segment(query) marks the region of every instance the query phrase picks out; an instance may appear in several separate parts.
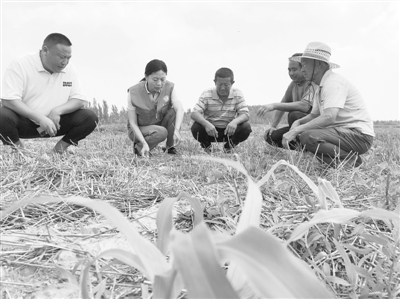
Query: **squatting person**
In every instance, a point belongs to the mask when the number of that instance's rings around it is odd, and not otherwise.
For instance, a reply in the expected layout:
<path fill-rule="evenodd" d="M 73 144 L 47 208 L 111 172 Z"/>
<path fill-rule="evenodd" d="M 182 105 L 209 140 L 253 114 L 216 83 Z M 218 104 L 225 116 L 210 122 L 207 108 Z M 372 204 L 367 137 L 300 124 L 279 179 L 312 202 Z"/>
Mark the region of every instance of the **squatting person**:
<path fill-rule="evenodd" d="M 283 147 L 282 140 L 283 135 L 289 131 L 294 121 L 303 117 L 310 113 L 313 103 L 313 95 L 316 88 L 315 84 L 305 79 L 303 74 L 301 71 L 301 62 L 291 61 L 289 57 L 288 69 L 288 73 L 292 81 L 289 85 L 280 103 L 274 103 L 265 105 L 258 110 L 257 115 L 261 116 L 270 111 L 275 111 L 274 118 L 271 127 L 264 132 L 264 139 L 271 145 L 279 147 Z M 280 123 L 285 112 L 288 112 L 287 120 L 289 125 L 279 128 L 278 127 L 279 123 Z M 289 145 L 291 149 L 296 149 L 296 143 L 293 139 Z M 292 57 L 301 56 L 303 53 L 297 53 L 292 55 Z"/>
<path fill-rule="evenodd" d="M 216 71 L 214 79 L 215 87 L 205 90 L 200 97 L 192 112 L 191 117 L 194 121 L 191 130 L 193 136 L 200 144 L 203 149 L 208 153 L 211 151 L 211 142 L 225 142 L 224 147 L 224 151 L 228 153 L 232 152 L 233 148 L 247 139 L 252 131 L 249 122 L 249 110 L 241 90 L 231 87 L 234 83 L 234 75 L 231 69 L 227 68 L 221 68 Z"/>
<path fill-rule="evenodd" d="M 57 142 L 53 150 L 57 153 L 63 153 L 71 145 L 76 145 L 95 129 L 98 119 L 94 112 L 88 109 L 83 109 L 86 103 L 86 99 L 84 95 L 76 72 L 69 63 L 72 53 L 71 48 L 72 44 L 67 37 L 59 33 L 52 33 L 45 38 L 41 50 L 35 53 L 28 54 L 14 61 L 5 72 L 1 97 L 2 103 L 0 110 L 0 138 L 4 145 L 10 145 L 15 149 L 25 147 L 20 139 L 46 137 L 63 136 L 61 140 Z"/>
<path fill-rule="evenodd" d="M 282 143 L 288 148 L 288 142 L 293 140 L 299 135 L 300 142 L 305 148 L 330 165 L 335 167 L 345 160 L 357 167 L 362 163 L 361 155 L 365 153 L 371 148 L 375 134 L 374 135 L 373 123 L 360 92 L 344 77 L 332 71 L 333 67 L 338 69 L 338 65 L 330 62 L 331 50 L 329 46 L 320 42 L 310 42 L 301 57 L 293 57 L 293 61 L 301 61 L 302 69 L 306 80 L 313 81 L 318 87 L 315 94 L 313 108 L 310 114 L 301 119 L 294 122 L 289 132 L 284 134 Z"/>
<path fill-rule="evenodd" d="M 139 156 L 148 156 L 151 150 L 166 139 L 166 150 L 168 154 L 177 154 L 176 146 L 181 140 L 180 130 L 184 113 L 183 107 L 179 99 L 176 91 L 175 84 L 167 80 L 167 66 L 162 60 L 154 59 L 147 64 L 145 70 L 145 77 L 138 83 L 128 89 L 128 136 L 133 141 L 135 154 Z"/>

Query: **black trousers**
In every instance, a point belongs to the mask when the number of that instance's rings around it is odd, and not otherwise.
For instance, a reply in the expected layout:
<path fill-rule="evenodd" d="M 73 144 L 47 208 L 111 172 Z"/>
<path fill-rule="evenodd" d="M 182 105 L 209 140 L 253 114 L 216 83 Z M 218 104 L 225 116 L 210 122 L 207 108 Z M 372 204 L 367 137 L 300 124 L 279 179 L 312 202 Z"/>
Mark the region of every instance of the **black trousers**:
<path fill-rule="evenodd" d="M 252 131 L 249 122 L 244 122 L 238 125 L 236 130 L 234 134 L 230 136 L 224 135 L 225 128 L 216 128 L 218 134 L 218 138 L 213 137 L 208 135 L 206 131 L 204 126 L 196 122 L 194 122 L 191 128 L 192 136 L 198 141 L 199 141 L 202 148 L 206 148 L 210 146 L 212 142 L 225 142 L 224 148 L 229 148 L 234 147 L 247 139 Z"/>
<path fill-rule="evenodd" d="M 304 113 L 299 111 L 293 111 L 288 113 L 288 122 L 289 126 L 277 129 L 270 134 L 267 135 L 266 138 L 267 143 L 271 144 L 271 145 L 283 148 L 282 141 L 283 135 L 289 131 L 294 121 L 301 118 L 305 117 L 308 113 Z M 299 141 L 294 140 L 289 143 L 289 145 L 290 149 L 294 150 L 299 145 Z"/>
<path fill-rule="evenodd" d="M 20 138 L 24 139 L 39 138 L 46 138 L 50 137 L 49 135 L 41 136 L 36 129 L 40 126 L 31 121 L 31 120 L 16 113 L 12 110 L 6 107 L 0 106 L 0 138 L 4 145 L 9 145 L 18 142 Z M 56 136 L 65 136 L 61 139 L 67 143 L 73 145 L 77 145 L 79 141 L 83 139 L 91 133 L 95 128 L 99 119 L 92 110 L 86 109 L 81 109 L 68 114 L 61 115 L 60 120 L 60 130 L 58 130 Z"/>

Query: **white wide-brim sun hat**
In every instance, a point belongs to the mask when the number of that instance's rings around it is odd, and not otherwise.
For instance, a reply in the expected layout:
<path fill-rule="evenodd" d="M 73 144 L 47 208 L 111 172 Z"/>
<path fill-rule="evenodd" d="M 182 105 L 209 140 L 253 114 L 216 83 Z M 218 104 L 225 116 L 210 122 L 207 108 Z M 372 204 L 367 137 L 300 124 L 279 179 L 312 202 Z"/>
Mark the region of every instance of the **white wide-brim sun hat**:
<path fill-rule="evenodd" d="M 310 42 L 307 46 L 302 56 L 297 56 L 289 58 L 292 61 L 301 62 L 301 58 L 306 58 L 313 59 L 325 62 L 329 64 L 330 68 L 337 68 L 341 67 L 337 64 L 330 62 L 331 50 L 329 46 L 323 43 L 319 42 Z"/>

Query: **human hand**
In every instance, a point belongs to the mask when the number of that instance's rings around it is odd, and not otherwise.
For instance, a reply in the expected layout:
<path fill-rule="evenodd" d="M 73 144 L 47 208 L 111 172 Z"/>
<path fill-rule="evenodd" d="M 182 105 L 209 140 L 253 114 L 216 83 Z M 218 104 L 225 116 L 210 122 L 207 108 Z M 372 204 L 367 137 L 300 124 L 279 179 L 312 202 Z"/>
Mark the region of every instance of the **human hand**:
<path fill-rule="evenodd" d="M 208 135 L 213 137 L 218 138 L 218 132 L 215 127 L 215 126 L 210 123 L 209 125 L 205 126 L 205 129 Z"/>
<path fill-rule="evenodd" d="M 173 138 L 174 144 L 173 142 L 174 146 L 180 145 L 179 144 L 182 140 L 182 138 L 180 134 L 179 130 L 175 129 Z"/>
<path fill-rule="evenodd" d="M 300 126 L 300 122 L 301 121 L 297 120 L 293 122 L 291 128 L 291 129 L 295 129 L 296 127 Z"/>
<path fill-rule="evenodd" d="M 224 134 L 228 136 L 232 136 L 235 132 L 237 128 L 237 124 L 234 120 L 230 122 L 225 129 Z"/>
<path fill-rule="evenodd" d="M 268 135 L 271 135 L 276 129 L 277 128 L 272 126 L 266 130 L 264 134 L 264 138 L 266 142 L 267 140 Z"/>
<path fill-rule="evenodd" d="M 45 116 L 43 116 L 43 117 L 39 122 L 39 127 L 43 129 L 45 133 L 52 137 L 54 137 L 57 133 L 57 129 L 53 121 L 49 118 Z"/>
<path fill-rule="evenodd" d="M 59 125 L 60 119 L 60 114 L 56 111 L 53 109 L 48 116 L 49 119 L 52 120 L 57 130 L 60 130 L 60 123 Z"/>
<path fill-rule="evenodd" d="M 298 132 L 292 128 L 292 129 L 283 135 L 282 140 L 282 144 L 286 149 L 290 149 L 289 145 L 290 144 L 288 143 L 297 138 Z"/>
<path fill-rule="evenodd" d="M 268 104 L 266 105 L 265 105 L 258 109 L 257 114 L 257 116 L 263 116 L 265 113 L 275 110 L 273 104 Z"/>
<path fill-rule="evenodd" d="M 142 146 L 142 149 L 140 151 L 141 156 L 145 157 L 149 157 L 149 154 L 150 150 L 148 145 L 145 141 Z"/>

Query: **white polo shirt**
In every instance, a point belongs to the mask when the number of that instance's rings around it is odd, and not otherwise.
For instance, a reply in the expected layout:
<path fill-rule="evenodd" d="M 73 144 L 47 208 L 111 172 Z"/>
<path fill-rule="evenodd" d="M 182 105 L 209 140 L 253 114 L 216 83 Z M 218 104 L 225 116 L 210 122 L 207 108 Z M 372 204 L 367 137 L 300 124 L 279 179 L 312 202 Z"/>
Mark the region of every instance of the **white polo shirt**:
<path fill-rule="evenodd" d="M 339 108 L 339 110 L 335 122 L 331 127 L 339 126 L 349 128 L 354 128 L 367 135 L 374 136 L 373 121 L 368 112 L 364 101 L 358 90 L 347 80 L 342 76 L 329 70 L 323 76 L 315 95 L 313 108 L 311 112 L 312 114 L 323 115 L 326 108 Z"/>
<path fill-rule="evenodd" d="M 65 103 L 70 99 L 75 99 L 86 100 L 79 81 L 75 71 L 70 64 L 60 73 L 55 73 L 51 74 L 45 70 L 40 59 L 39 52 L 24 55 L 21 59 L 14 60 L 6 71 L 3 79 L 1 100 L 20 100 L 33 110 L 46 116 L 50 113 L 52 109 Z"/>

